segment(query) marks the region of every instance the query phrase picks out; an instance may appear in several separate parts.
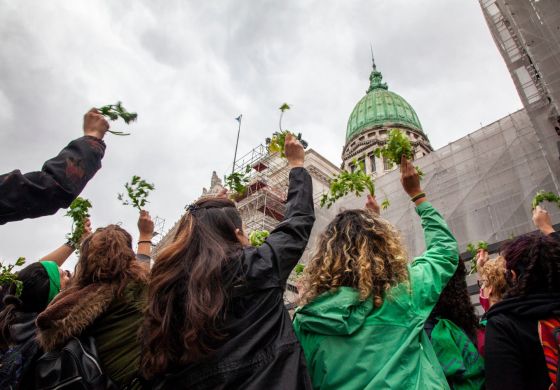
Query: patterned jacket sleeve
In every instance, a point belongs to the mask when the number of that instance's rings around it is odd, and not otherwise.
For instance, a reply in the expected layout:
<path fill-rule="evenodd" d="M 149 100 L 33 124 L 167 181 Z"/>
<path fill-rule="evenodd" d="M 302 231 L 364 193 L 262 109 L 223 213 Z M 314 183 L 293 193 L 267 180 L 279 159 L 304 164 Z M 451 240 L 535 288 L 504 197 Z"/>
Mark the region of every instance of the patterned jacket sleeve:
<path fill-rule="evenodd" d="M 106 147 L 104 141 L 88 136 L 84 136 L 73 141 L 67 146 L 55 157 L 45 162 L 41 171 L 23 174 L 18 169 L 6 174 L 0 175 L 0 225 L 8 222 L 54 214 L 61 208 L 67 208 L 70 204 L 80 193 L 88 182 L 101 167 L 101 163 Z"/>

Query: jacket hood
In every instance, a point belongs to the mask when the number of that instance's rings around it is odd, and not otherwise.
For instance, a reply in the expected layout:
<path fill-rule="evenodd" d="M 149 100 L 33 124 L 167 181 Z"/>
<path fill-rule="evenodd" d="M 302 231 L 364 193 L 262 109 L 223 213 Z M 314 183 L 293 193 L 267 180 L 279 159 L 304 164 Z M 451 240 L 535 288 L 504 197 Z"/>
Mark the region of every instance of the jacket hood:
<path fill-rule="evenodd" d="M 522 297 L 507 298 L 496 304 L 487 312 L 487 318 L 490 318 L 498 314 L 509 314 L 521 317 L 540 319 L 544 319 L 553 315 L 560 315 L 560 294 L 535 294 Z"/>
<path fill-rule="evenodd" d="M 297 309 L 295 315 L 295 320 L 301 330 L 319 334 L 335 336 L 340 335 L 350 335 L 360 329 L 368 316 L 374 309 L 373 301 L 369 298 L 360 302 L 358 291 L 352 288 L 346 287 L 341 287 L 337 291 L 330 293 L 324 293 L 305 306 Z"/>
<path fill-rule="evenodd" d="M 38 316 L 36 321 L 37 327 L 37 340 L 40 346 L 47 352 L 64 345 L 72 336 L 78 336 L 102 314 L 104 313 L 111 303 L 116 290 L 114 286 L 105 284 L 92 284 L 83 288 L 70 288 L 58 294 L 48 307 Z"/>

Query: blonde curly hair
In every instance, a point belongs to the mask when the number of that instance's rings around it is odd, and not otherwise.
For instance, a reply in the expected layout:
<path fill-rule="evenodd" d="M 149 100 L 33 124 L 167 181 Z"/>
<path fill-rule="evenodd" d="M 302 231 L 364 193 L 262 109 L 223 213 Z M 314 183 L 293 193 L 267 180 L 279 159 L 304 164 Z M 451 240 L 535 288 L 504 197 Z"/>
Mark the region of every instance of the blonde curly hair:
<path fill-rule="evenodd" d="M 497 301 L 501 300 L 506 291 L 508 287 L 506 277 L 506 265 L 505 260 L 502 256 L 498 256 L 497 258 L 487 261 L 482 268 L 480 274 L 480 278 L 486 280 L 487 286 L 492 288 L 491 297 Z"/>
<path fill-rule="evenodd" d="M 372 298 L 376 307 L 380 307 L 383 302 L 385 292 L 392 287 L 409 279 L 407 266 L 408 260 L 407 254 L 399 233 L 389 222 L 368 210 L 355 209 L 343 211 L 337 215 L 320 236 L 312 256 L 305 269 L 303 288 L 304 292 L 300 304 L 306 304 L 325 292 L 334 292 L 340 287 L 345 286 L 354 288 L 359 291 L 361 301 Z"/>

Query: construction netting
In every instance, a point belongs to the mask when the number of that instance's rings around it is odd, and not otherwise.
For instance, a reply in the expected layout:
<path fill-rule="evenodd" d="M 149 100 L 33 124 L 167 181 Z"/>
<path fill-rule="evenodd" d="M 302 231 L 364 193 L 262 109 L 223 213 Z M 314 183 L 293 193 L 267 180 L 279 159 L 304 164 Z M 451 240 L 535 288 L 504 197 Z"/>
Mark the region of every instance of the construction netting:
<path fill-rule="evenodd" d="M 535 230 L 532 221 L 531 200 L 538 190 L 559 192 L 558 179 L 545 156 L 545 150 L 525 110 L 520 110 L 472 133 L 414 162 L 425 172 L 422 186 L 434 206 L 441 212 L 457 239 L 462 253 L 468 243 L 483 240 L 491 244 Z M 382 216 L 398 227 L 402 234 L 411 257 L 421 254 L 424 249 L 424 239 L 419 219 L 414 210 L 414 206 L 402 189 L 399 170 L 395 170 L 376 180 L 376 196 L 379 202 L 388 198 L 391 204 L 387 210 L 382 211 Z M 317 219 L 309 246 L 313 247 L 316 237 L 340 209 L 364 207 L 365 195 L 362 199 L 351 196 L 342 199 L 331 209 L 316 208 Z M 556 206 L 545 204 L 554 222 L 559 220 L 560 212 Z M 308 259 L 308 252 L 303 260 Z"/>

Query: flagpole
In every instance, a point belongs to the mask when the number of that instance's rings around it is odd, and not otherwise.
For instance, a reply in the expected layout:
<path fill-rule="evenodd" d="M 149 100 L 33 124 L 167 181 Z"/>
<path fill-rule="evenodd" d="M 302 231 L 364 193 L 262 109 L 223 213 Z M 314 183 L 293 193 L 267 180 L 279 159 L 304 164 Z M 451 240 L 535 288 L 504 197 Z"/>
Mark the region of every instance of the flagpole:
<path fill-rule="evenodd" d="M 234 118 L 239 122 L 238 131 L 236 143 L 234 157 L 232 168 L 232 174 L 234 173 L 235 169 L 235 164 L 238 147 L 238 145 L 240 133 L 241 124 L 242 114 L 240 114 L 238 118 Z"/>

